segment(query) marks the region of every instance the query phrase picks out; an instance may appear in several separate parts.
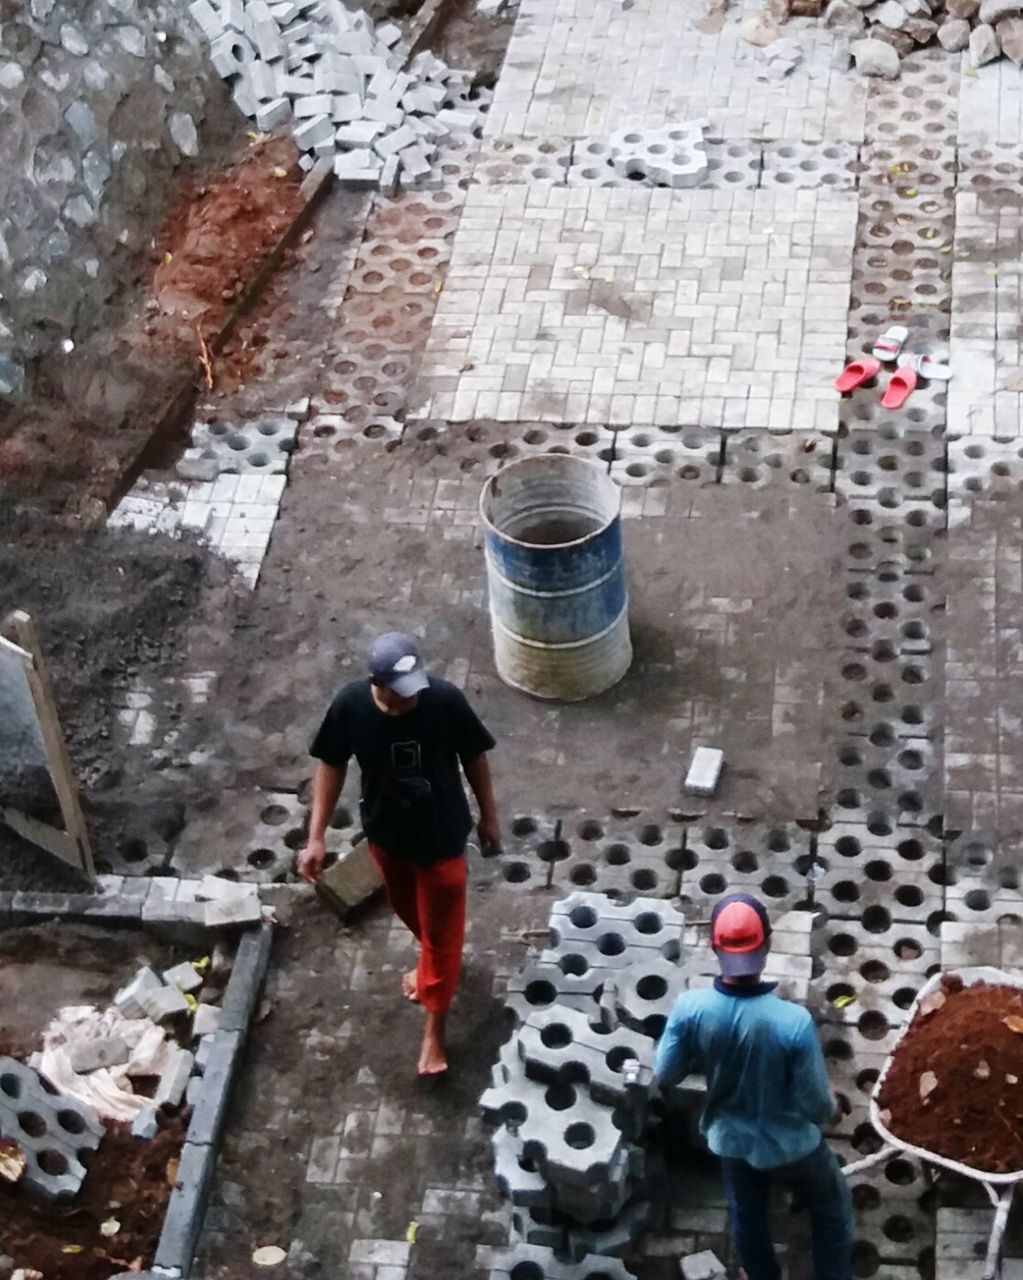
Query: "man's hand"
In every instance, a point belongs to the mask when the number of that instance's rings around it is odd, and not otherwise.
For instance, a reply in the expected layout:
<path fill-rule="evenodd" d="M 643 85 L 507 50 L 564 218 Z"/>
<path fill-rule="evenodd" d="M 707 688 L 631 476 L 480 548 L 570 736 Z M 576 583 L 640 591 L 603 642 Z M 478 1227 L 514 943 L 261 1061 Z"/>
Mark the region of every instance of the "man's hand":
<path fill-rule="evenodd" d="M 314 883 L 320 878 L 326 854 L 324 837 L 310 837 L 306 846 L 298 855 L 297 868 L 302 877 L 310 883 Z"/>
<path fill-rule="evenodd" d="M 477 825 L 477 829 L 480 845 L 481 857 L 490 858 L 500 855 L 502 851 L 501 845 L 500 826 L 495 816 L 481 817 Z"/>

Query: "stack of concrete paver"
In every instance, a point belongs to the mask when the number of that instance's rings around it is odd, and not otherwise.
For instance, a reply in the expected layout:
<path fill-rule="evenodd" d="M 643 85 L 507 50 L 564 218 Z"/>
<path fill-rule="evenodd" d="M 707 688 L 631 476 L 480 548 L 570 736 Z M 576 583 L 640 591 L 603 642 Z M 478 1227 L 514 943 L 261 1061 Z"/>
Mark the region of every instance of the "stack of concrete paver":
<path fill-rule="evenodd" d="M 509 980 L 505 1001 L 517 1018 L 517 1029 L 500 1051 L 490 1085 L 479 1100 L 484 1118 L 497 1127 L 493 1140 L 496 1182 L 512 1202 L 513 1244 L 520 1249 L 549 1249 L 578 1268 L 567 1273 L 582 1278 L 589 1255 L 627 1256 L 660 1209 L 658 1190 L 667 1184 L 661 1157 L 664 1133 L 702 1149 L 697 1121 L 705 1098 L 705 1081 L 694 1075 L 651 1099 L 653 1052 L 677 997 L 686 989 L 710 986 L 718 972 L 717 960 L 698 927 L 664 898 L 638 897 L 629 903 L 603 893 L 576 891 L 553 905 L 549 916 L 550 946 Z M 776 918 L 765 977 L 776 982 L 782 997 L 808 1001 L 814 913 L 795 909 Z"/>
<path fill-rule="evenodd" d="M 362 10 L 350 10 L 336 0 L 193 0 L 189 11 L 210 42 L 211 59 L 218 72 L 232 83 L 235 104 L 264 131 L 288 127 L 308 170 L 322 157 L 332 157 L 337 177 L 346 184 L 390 189 L 430 181 L 437 144 L 450 136 L 471 137 L 482 125 L 482 100 L 470 98 L 471 73 L 452 69 L 428 51 L 417 54 L 405 71 L 401 29 L 391 22 L 377 27 Z"/>
<path fill-rule="evenodd" d="M 684 917 L 663 900 L 639 899 L 626 906 L 602 894 L 578 892 L 555 904 L 550 917 L 551 947 L 510 984 L 508 1002 L 521 1020 L 517 1031 L 502 1050 L 480 1105 L 486 1119 L 499 1127 L 493 1139 L 496 1179 L 513 1203 L 513 1222 L 518 1243 L 560 1250 L 579 1262 L 589 1254 L 622 1255 L 635 1245 L 649 1218 L 648 1182 L 652 1157 L 644 1146 L 654 1043 L 688 974 L 681 965 Z"/>

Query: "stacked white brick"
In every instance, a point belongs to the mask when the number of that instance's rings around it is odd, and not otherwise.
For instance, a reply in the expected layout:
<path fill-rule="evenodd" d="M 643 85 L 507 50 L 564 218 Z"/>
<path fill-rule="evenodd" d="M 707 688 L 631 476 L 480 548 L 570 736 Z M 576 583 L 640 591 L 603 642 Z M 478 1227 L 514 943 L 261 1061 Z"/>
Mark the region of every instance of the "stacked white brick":
<path fill-rule="evenodd" d="M 446 138 L 480 135 L 483 117 L 481 102 L 470 100 L 471 73 L 452 69 L 431 53 L 419 53 L 404 71 L 400 29 L 393 22 L 378 26 L 361 10 L 349 10 L 338 0 L 192 0 L 189 11 L 209 41 L 212 62 L 220 75 L 233 84 L 234 102 L 264 132 L 287 127 L 302 154 L 300 163 L 307 172 L 322 157 L 332 157 L 337 178 L 348 185 L 388 188 L 425 182 L 430 177 L 438 145 Z"/>

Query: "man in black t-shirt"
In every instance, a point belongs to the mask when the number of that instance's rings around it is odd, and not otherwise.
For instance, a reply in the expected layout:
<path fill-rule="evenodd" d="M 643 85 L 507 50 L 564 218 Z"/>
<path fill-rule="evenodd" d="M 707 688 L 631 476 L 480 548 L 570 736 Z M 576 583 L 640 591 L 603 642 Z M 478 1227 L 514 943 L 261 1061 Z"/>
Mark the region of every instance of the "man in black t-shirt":
<path fill-rule="evenodd" d="M 437 1075 L 446 1071 L 445 1018 L 458 984 L 464 938 L 466 893 L 465 844 L 473 825 L 458 766 L 462 766 L 481 811 L 477 828 L 484 857 L 498 853 L 500 834 L 487 755 L 496 743 L 458 688 L 444 680 L 427 677 L 414 641 L 397 631 L 377 638 L 369 657 L 369 677 L 346 684 L 333 699 L 312 745 L 311 754 L 320 761 L 315 774 L 308 843 L 297 860 L 302 876 L 314 883 L 323 868 L 325 831 L 343 787 L 349 760 L 354 754 L 361 770 L 361 822 L 394 910 L 420 942 L 419 964 L 403 978 L 404 995 L 422 1005 L 427 1014 L 418 1067 L 419 1075 Z"/>

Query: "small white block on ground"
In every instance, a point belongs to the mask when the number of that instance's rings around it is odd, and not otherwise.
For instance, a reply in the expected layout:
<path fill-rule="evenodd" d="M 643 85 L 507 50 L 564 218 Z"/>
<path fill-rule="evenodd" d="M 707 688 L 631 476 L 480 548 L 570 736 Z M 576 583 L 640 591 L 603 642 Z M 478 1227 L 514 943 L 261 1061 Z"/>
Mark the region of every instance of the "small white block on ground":
<path fill-rule="evenodd" d="M 698 747 L 695 752 L 683 785 L 684 792 L 705 796 L 713 795 L 717 787 L 724 764 L 724 753 L 720 749 L 705 747 Z"/>

